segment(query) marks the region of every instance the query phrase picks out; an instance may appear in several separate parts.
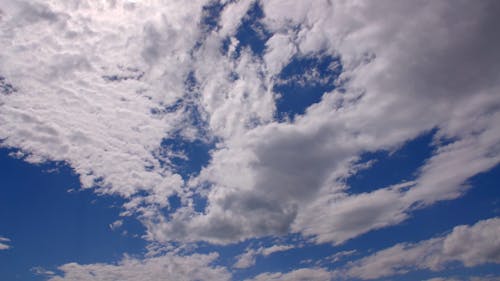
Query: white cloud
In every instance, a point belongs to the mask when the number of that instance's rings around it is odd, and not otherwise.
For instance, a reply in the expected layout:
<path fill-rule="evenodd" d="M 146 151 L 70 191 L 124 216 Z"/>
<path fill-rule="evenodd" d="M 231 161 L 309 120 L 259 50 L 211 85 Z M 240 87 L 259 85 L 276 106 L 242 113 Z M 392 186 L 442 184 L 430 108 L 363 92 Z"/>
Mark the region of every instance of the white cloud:
<path fill-rule="evenodd" d="M 496 37 L 490 27 L 497 18 L 498 4 L 489 1 L 483 3 L 434 1 L 423 5 L 411 2 L 389 1 L 378 2 L 320 1 L 276 1 L 262 1 L 266 25 L 274 34 L 264 55 L 264 64 L 269 68 L 262 79 L 257 73 L 262 60 L 249 57 L 246 52 L 236 63 L 245 67 L 243 78 L 234 82 L 226 79 L 231 63 L 211 61 L 214 56 L 204 55 L 201 95 L 212 132 L 224 141 L 212 154 L 212 161 L 190 185 L 211 188 L 206 190 L 208 207 L 202 214 L 185 207 L 162 224 L 146 222 L 152 239 L 162 240 L 175 239 L 190 241 L 203 240 L 215 243 L 231 243 L 253 237 L 297 232 L 311 236 L 318 242 L 340 243 L 375 229 L 397 224 L 406 219 L 415 208 L 424 207 L 441 200 L 450 200 L 462 195 L 469 187 L 465 182 L 472 176 L 487 171 L 499 163 L 499 102 L 500 85 L 497 80 L 500 68 L 496 63 L 500 41 L 487 39 Z M 344 71 L 340 78 L 345 91 L 334 91 L 323 96 L 321 102 L 312 106 L 292 123 L 276 123 L 268 118 L 274 107 L 269 106 L 269 94 L 264 91 L 273 85 L 274 74 L 293 56 L 326 54 L 340 57 Z M 362 152 L 386 150 L 396 151 L 403 143 L 436 129 L 436 151 L 423 167 L 415 171 L 417 178 L 404 188 L 397 185 L 366 193 L 350 195 L 342 180 L 356 172 L 356 161 Z M 252 127 L 248 125 L 251 115 L 259 117 Z M 204 53 L 221 45 L 205 45 Z M 252 111 L 258 102 L 268 105 Z M 439 142 L 442 138 L 455 141 L 448 144 Z M 229 93 L 224 97 L 215 92 Z"/>
<path fill-rule="evenodd" d="M 382 250 L 360 260 L 348 264 L 348 270 L 342 273 L 354 278 L 369 279 L 373 279 L 400 274 L 419 269 L 429 269 L 435 271 L 441 270 L 449 263 L 453 261 L 457 261 L 468 267 L 474 266 L 487 263 L 500 263 L 500 241 L 498 234 L 500 231 L 500 218 L 493 218 L 486 220 L 480 221 L 471 226 L 463 225 L 455 227 L 450 234 L 415 243 L 408 243 L 398 244 L 389 248 Z"/>
<path fill-rule="evenodd" d="M 230 275 L 224 267 L 210 265 L 219 257 L 214 253 L 204 255 L 200 254 L 195 254 L 188 256 L 178 256 L 171 254 L 167 254 L 163 256 L 141 259 L 126 257 L 117 264 L 94 264 L 82 265 L 75 263 L 66 264 L 58 268 L 64 274 L 56 276 L 50 278 L 49 281 L 81 281 L 88 280 L 97 281 L 112 280 L 135 281 L 142 281 L 173 280 L 178 281 L 187 280 L 204 280 L 208 281 L 213 280 L 230 280 Z"/>
<path fill-rule="evenodd" d="M 237 259 L 236 263 L 232 266 L 235 268 L 248 268 L 256 264 L 256 259 L 258 256 L 262 256 L 266 257 L 274 253 L 279 252 L 286 251 L 295 248 L 294 246 L 290 245 L 274 245 L 269 247 L 260 247 L 257 249 L 248 249 L 242 254 L 236 257 Z"/>
<path fill-rule="evenodd" d="M 123 220 L 117 220 L 115 221 L 109 225 L 109 226 L 111 230 L 115 230 L 121 227 L 122 227 L 123 224 Z"/>
<path fill-rule="evenodd" d="M 276 273 L 262 273 L 251 279 L 247 279 L 246 281 L 307 281 L 329 281 L 332 277 L 331 273 L 324 269 L 320 268 L 301 268 L 303 269 L 298 269 L 285 273 L 278 272 Z"/>
<path fill-rule="evenodd" d="M 335 263 L 355 254 L 356 254 L 357 250 L 345 250 L 347 251 L 342 251 L 334 254 L 326 258 L 332 263 Z"/>
<path fill-rule="evenodd" d="M 2 250 L 6 250 L 11 248 L 11 246 L 7 244 L 11 241 L 11 240 L 7 238 L 3 237 L 0 236 L 0 251 Z"/>
<path fill-rule="evenodd" d="M 162 167 L 153 152 L 160 147 L 162 139 L 172 135 L 179 125 L 179 113 L 152 114 L 152 110 L 169 105 L 183 95 L 185 78 L 189 70 L 189 51 L 196 42 L 199 33 L 197 24 L 203 2 L 191 1 L 189 5 L 179 2 L 148 1 L 135 3 L 124 1 L 103 2 L 93 1 L 82 3 L 78 1 L 44 3 L 15 1 L 2 1 L 3 14 L 0 41 L 3 50 L 0 71 L 17 89 L 17 93 L 1 96 L 1 119 L 0 134 L 4 145 L 21 149 L 29 155 L 26 160 L 32 162 L 41 162 L 47 160 L 65 161 L 78 173 L 84 188 L 98 186 L 101 193 L 112 193 L 128 197 L 141 190 L 153 195 L 146 199 L 165 206 L 166 196 L 182 186 L 182 179 L 169 170 Z M 167 69 L 158 65 L 170 65 Z"/>
<path fill-rule="evenodd" d="M 55 275 L 55 272 L 51 271 L 39 266 L 29 269 L 36 275 L 47 276 L 51 276 Z"/>

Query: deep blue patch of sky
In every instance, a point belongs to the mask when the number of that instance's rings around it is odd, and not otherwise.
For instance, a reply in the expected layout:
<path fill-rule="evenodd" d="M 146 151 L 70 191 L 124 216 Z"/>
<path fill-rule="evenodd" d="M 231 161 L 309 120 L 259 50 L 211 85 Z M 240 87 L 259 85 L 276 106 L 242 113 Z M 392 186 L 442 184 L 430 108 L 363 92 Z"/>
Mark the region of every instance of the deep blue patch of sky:
<path fill-rule="evenodd" d="M 214 1 L 203 7 L 202 11 L 202 15 L 201 24 L 204 28 L 204 32 L 209 32 L 217 28 L 221 13 L 226 4 L 223 4 L 218 1 Z"/>
<path fill-rule="evenodd" d="M 432 155 L 433 149 L 432 141 L 436 131 L 432 131 L 425 133 L 406 143 L 395 152 L 385 151 L 367 152 L 362 154 L 358 163 L 366 163 L 369 161 L 375 161 L 369 168 L 359 171 L 354 175 L 347 179 L 346 183 L 349 187 L 348 192 L 352 194 L 367 192 L 386 187 L 406 181 L 414 180 L 419 167 L 423 165 L 428 158 Z"/>
<path fill-rule="evenodd" d="M 262 56 L 265 50 L 267 40 L 271 37 L 270 33 L 260 21 L 264 17 L 264 13 L 259 3 L 255 2 L 248 11 L 241 23 L 236 33 L 236 40 L 238 38 L 239 44 L 236 50 L 236 56 L 238 57 L 241 51 L 241 48 L 248 48 L 252 51 L 254 55 Z M 225 45 L 227 50 L 227 45 Z"/>
<path fill-rule="evenodd" d="M 0 75 L 0 94 L 3 94 L 8 95 L 13 93 L 17 91 L 17 90 L 13 85 L 8 82 L 6 78 Z"/>
<path fill-rule="evenodd" d="M 0 275 L 2 280 L 39 280 L 41 276 L 36 276 L 29 270 L 33 267 L 41 266 L 51 270 L 60 265 L 70 262 L 88 263 L 103 262 L 113 262 L 121 259 L 124 253 L 142 253 L 146 244 L 139 236 L 145 232 L 143 228 L 135 219 L 125 219 L 124 227 L 111 232 L 109 225 L 119 218 L 121 200 L 110 197 L 98 197 L 90 190 L 68 192 L 69 189 L 78 189 L 80 185 L 78 177 L 66 165 L 59 163 L 48 163 L 40 165 L 32 165 L 8 155 L 12 150 L 0 148 L 0 176 L 2 183 L 0 190 L 0 234 L 11 239 L 11 249 L 0 252 Z M 129 233 L 122 235 L 124 229 Z"/>
<path fill-rule="evenodd" d="M 277 78 L 277 82 L 273 90 L 281 95 L 276 99 L 276 109 L 275 118 L 279 120 L 284 120 L 289 119 L 293 121 L 296 115 L 300 115 L 304 114 L 307 108 L 313 104 L 320 102 L 324 93 L 332 91 L 336 87 L 335 82 L 342 71 L 342 67 L 339 58 L 320 54 L 316 56 L 306 56 L 308 57 L 297 56 L 292 59 L 289 64 L 284 67 Z"/>

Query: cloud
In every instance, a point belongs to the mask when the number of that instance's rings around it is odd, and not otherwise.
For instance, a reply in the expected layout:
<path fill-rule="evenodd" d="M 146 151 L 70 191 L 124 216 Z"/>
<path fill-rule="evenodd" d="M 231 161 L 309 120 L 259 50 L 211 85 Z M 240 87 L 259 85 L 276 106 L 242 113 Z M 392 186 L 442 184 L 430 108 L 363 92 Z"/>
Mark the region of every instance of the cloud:
<path fill-rule="evenodd" d="M 347 251 L 342 251 L 334 254 L 326 258 L 332 263 L 335 263 L 344 259 L 357 253 L 357 250 L 345 250 Z"/>
<path fill-rule="evenodd" d="M 331 280 L 331 273 L 324 269 L 320 268 L 301 268 L 303 269 L 298 269 L 285 273 L 278 272 L 276 273 L 262 273 L 251 279 L 247 279 L 247 281 L 272 281 L 270 280 L 277 281 L 326 281 Z"/>
<path fill-rule="evenodd" d="M 51 276 L 55 275 L 55 272 L 51 271 L 39 266 L 38 266 L 30 269 L 31 272 L 36 275 L 47 276 Z"/>
<path fill-rule="evenodd" d="M 463 225 L 455 227 L 449 234 L 416 243 L 402 243 L 380 251 L 362 259 L 348 264 L 348 270 L 344 274 L 354 278 L 369 279 L 373 279 L 400 274 L 419 269 L 427 269 L 435 271 L 442 270 L 449 262 L 458 261 L 467 267 L 471 267 L 487 263 L 500 263 L 500 241 L 497 234 L 500 230 L 500 218 L 493 218 L 486 220 L 480 221 L 471 226 Z"/>
<path fill-rule="evenodd" d="M 154 156 L 154 151 L 160 147 L 162 140 L 178 131 L 179 113 L 153 113 L 154 109 L 174 103 L 184 93 L 184 81 L 188 74 L 189 51 L 194 45 L 199 35 L 197 23 L 201 13 L 202 2 L 192 1 L 189 5 L 171 2 L 162 6 L 156 1 L 133 3 L 123 1 L 79 3 L 75 1 L 64 3 L 47 3 L 12 1 L 5 1 L 1 41 L 3 51 L 0 72 L 17 90 L 14 94 L 2 95 L 0 104 L 1 120 L 0 134 L 3 146 L 13 147 L 23 150 L 28 156 L 24 159 L 30 162 L 63 161 L 69 164 L 80 177 L 83 188 L 98 187 L 98 192 L 129 197 L 141 190 L 152 195 L 144 200 L 166 206 L 164 197 L 178 189 L 183 183 L 181 177 L 162 166 L 160 159 Z M 159 64 L 170 65 L 170 69 L 158 69 Z M 175 10 L 175 15 L 165 17 Z"/>
<path fill-rule="evenodd" d="M 236 263 L 232 267 L 241 269 L 248 268 L 256 264 L 256 259 L 258 256 L 262 256 L 266 257 L 274 253 L 279 252 L 286 251 L 295 248 L 295 246 L 289 245 L 275 245 L 268 247 L 260 247 L 257 249 L 247 249 L 247 251 L 240 255 L 236 257 L 237 259 Z"/>
<path fill-rule="evenodd" d="M 11 248 L 11 246 L 7 244 L 11 241 L 11 240 L 7 238 L 3 237 L 0 236 L 0 251 L 3 250 L 7 250 Z"/>
<path fill-rule="evenodd" d="M 115 221 L 109 225 L 109 226 L 111 230 L 115 230 L 123 226 L 123 220 L 119 220 Z"/>
<path fill-rule="evenodd" d="M 178 239 L 186 241 L 204 240 L 214 243 L 232 243 L 249 238 L 294 232 L 310 236 L 319 243 L 329 242 L 338 244 L 372 230 L 397 224 L 408 218 L 413 210 L 425 207 L 441 200 L 450 200 L 461 196 L 470 187 L 465 182 L 472 176 L 487 171 L 499 163 L 499 110 L 498 96 L 500 85 L 495 78 L 499 71 L 496 49 L 500 43 L 493 35 L 491 27 L 497 19 L 498 3 L 490 0 L 477 5 L 463 0 L 456 4 L 443 1 L 430 2 L 423 5 L 410 2 L 386 1 L 380 2 L 318 1 L 313 4 L 304 1 L 286 2 L 277 0 L 261 2 L 264 13 L 262 21 L 272 36 L 264 53 L 264 79 L 255 70 L 261 62 L 259 57 L 244 52 L 236 61 L 239 79 L 232 81 L 226 77 L 231 65 L 222 55 L 220 62 L 214 61 L 211 50 L 221 45 L 205 45 L 202 53 L 204 65 L 211 65 L 210 71 L 200 68 L 201 104 L 207 114 L 212 133 L 224 140 L 212 154 L 212 160 L 190 184 L 194 188 L 202 186 L 208 203 L 204 212 L 196 212 L 187 207 L 158 224 L 146 221 L 150 238 L 158 240 Z M 254 98 L 265 100 L 270 97 L 265 91 L 277 81 L 275 74 L 293 57 L 318 56 L 326 54 L 340 57 L 343 71 L 337 82 L 342 88 L 324 94 L 320 102 L 311 106 L 293 122 L 279 122 L 269 119 L 270 106 L 262 107 L 260 111 L 246 111 L 259 103 Z M 415 172 L 417 178 L 407 184 L 396 182 L 391 186 L 370 192 L 350 194 L 343 180 L 357 172 L 356 163 L 362 153 L 384 150 L 395 151 L 404 143 L 435 130 L 435 153 Z M 251 126 L 247 121 L 250 116 L 260 116 Z M 215 91 L 228 92 L 227 97 L 215 96 Z M 207 41 L 217 41 L 219 35 L 215 33 Z M 284 50 L 279 57 L 274 50 Z"/>
<path fill-rule="evenodd" d="M 342 280 L 361 279 L 365 280 L 383 278 L 407 273 L 413 271 L 425 269 L 433 271 L 441 271 L 449 264 L 453 262 L 459 262 L 468 267 L 489 263 L 500 263 L 500 242 L 497 234 L 500 229 L 500 218 L 492 218 L 478 222 L 473 225 L 462 225 L 454 227 L 450 233 L 426 240 L 414 243 L 401 243 L 374 253 L 358 260 L 348 262 L 345 266 L 331 271 L 321 268 L 304 268 L 285 273 L 262 273 L 250 280 Z M 432 281 L 489 280 L 497 280 L 497 276 L 473 276 L 468 278 L 462 277 L 445 278 L 437 277 L 427 280 Z M 355 250 L 343 251 L 326 258 L 333 263 L 337 262 L 340 258 L 354 254 Z M 251 252 L 247 251 L 245 255 Z"/>
<path fill-rule="evenodd" d="M 188 256 L 177 256 L 170 253 L 163 256 L 141 259 L 126 257 L 117 264 L 92 264 L 82 265 L 75 263 L 70 263 L 63 265 L 58 268 L 64 274 L 51 277 L 48 281 L 55 281 L 112 280 L 135 281 L 143 280 L 146 281 L 169 280 L 230 280 L 230 274 L 224 267 L 210 265 L 219 257 L 217 253 L 205 254 L 195 254 Z"/>

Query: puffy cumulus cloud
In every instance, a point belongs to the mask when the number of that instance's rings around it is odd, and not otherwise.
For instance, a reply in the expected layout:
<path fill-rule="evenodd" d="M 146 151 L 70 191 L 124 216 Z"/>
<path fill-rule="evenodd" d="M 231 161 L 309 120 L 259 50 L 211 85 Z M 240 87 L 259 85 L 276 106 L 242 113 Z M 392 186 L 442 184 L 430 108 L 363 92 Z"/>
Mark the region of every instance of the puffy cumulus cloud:
<path fill-rule="evenodd" d="M 260 247 L 257 249 L 247 249 L 247 251 L 237 257 L 237 262 L 232 266 L 235 268 L 248 268 L 256 264 L 256 258 L 259 256 L 263 256 L 265 257 L 277 252 L 287 251 L 296 247 L 289 245 L 274 245 L 269 247 Z"/>
<path fill-rule="evenodd" d="M 143 260 L 127 257 L 117 264 L 94 264 L 82 265 L 75 263 L 71 263 L 63 265 L 58 268 L 62 273 L 62 275 L 53 276 L 47 280 L 54 281 L 112 280 L 135 281 L 180 280 L 202 280 L 206 281 L 215 280 L 230 280 L 230 274 L 224 267 L 210 265 L 219 255 L 212 253 L 210 254 L 195 254 L 188 256 L 178 256 L 171 254 L 167 254 L 163 256 L 143 259 Z"/>
<path fill-rule="evenodd" d="M 15 93 L 0 95 L 0 136 L 3 146 L 19 148 L 27 155 L 25 160 L 36 163 L 48 160 L 67 162 L 79 175 L 84 188 L 98 186 L 101 193 L 110 193 L 128 197 L 141 190 L 153 195 L 146 198 L 153 203 L 165 205 L 167 196 L 182 185 L 182 178 L 165 167 L 155 153 L 160 147 L 162 140 L 189 126 L 183 123 L 182 110 L 167 113 L 164 109 L 185 94 L 185 80 L 188 75 L 190 59 L 189 51 L 193 48 L 200 34 L 198 27 L 204 2 L 140 1 L 2 1 L 2 11 L 0 43 L 2 47 L 0 76 L 16 89 Z"/>
<path fill-rule="evenodd" d="M 348 264 L 348 269 L 341 274 L 351 277 L 365 279 L 373 279 L 400 274 L 419 269 L 429 269 L 435 271 L 443 269 L 445 265 L 451 262 L 456 261 L 460 262 L 467 267 L 488 263 L 500 263 L 500 240 L 498 236 L 500 229 L 500 218 L 493 218 L 486 220 L 480 221 L 471 226 L 463 225 L 456 227 L 447 235 L 415 243 L 410 243 L 398 244 L 387 249 L 382 250 L 362 259 Z"/>
<path fill-rule="evenodd" d="M 438 201 L 457 198 L 470 187 L 465 182 L 472 176 L 490 169 L 499 163 L 500 84 L 496 78 L 500 70 L 497 50 L 500 43 L 493 27 L 498 20 L 499 4 L 495 1 L 485 1 L 480 3 L 436 1 L 422 3 L 393 1 L 372 2 L 368 1 L 288 1 L 273 0 L 259 2 L 265 14 L 261 21 L 271 36 L 261 57 L 244 49 L 235 62 L 214 62 L 211 69 L 228 69 L 231 64 L 245 63 L 248 80 L 243 79 L 201 79 L 201 104 L 208 116 L 209 126 L 222 141 L 212 153 L 212 160 L 189 185 L 201 190 L 208 203 L 204 212 L 197 212 L 189 205 L 157 224 L 157 219 L 147 223 L 150 238 L 159 240 L 178 239 L 189 241 L 204 240 L 216 243 L 231 243 L 251 237 L 298 232 L 309 236 L 317 242 L 341 243 L 371 230 L 396 224 L 406 219 L 415 208 L 422 208 Z M 318 57 L 326 54 L 341 59 L 343 72 L 335 83 L 340 89 L 324 94 L 320 102 L 311 106 L 293 121 L 279 122 L 268 119 L 274 109 L 271 105 L 253 113 L 253 99 L 260 94 L 265 99 L 272 97 L 268 92 L 278 80 L 277 75 L 294 57 Z M 416 177 L 413 181 L 359 194 L 350 194 L 343 180 L 358 171 L 358 158 L 364 152 L 384 150 L 394 151 L 406 142 L 434 130 L 435 151 L 422 167 L 415 171 Z M 235 36 L 237 23 L 224 17 L 219 24 L 232 27 L 214 32 L 208 42 L 218 42 L 219 38 L 231 37 L 234 46 L 239 44 Z M 257 91 L 230 92 L 239 83 Z M 204 52 L 220 48 L 220 44 L 204 45 Z M 214 89 L 232 93 L 223 98 L 214 94 Z M 256 82 L 247 85 L 243 80 Z"/>
<path fill-rule="evenodd" d="M 262 273 L 251 279 L 247 279 L 246 281 L 271 281 L 269 280 L 278 281 L 328 281 L 333 279 L 331 273 L 324 269 L 320 268 L 303 268 L 284 273 L 279 272 L 277 273 Z"/>
<path fill-rule="evenodd" d="M 3 237 L 0 236 L 0 250 L 6 250 L 11 248 L 11 246 L 7 244 L 10 242 L 10 239 Z"/>

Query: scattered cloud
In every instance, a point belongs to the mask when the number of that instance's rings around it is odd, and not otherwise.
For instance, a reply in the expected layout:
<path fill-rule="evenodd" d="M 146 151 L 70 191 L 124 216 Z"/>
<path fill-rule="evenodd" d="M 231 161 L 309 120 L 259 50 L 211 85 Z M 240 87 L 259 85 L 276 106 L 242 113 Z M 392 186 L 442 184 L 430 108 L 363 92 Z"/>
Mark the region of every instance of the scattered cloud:
<path fill-rule="evenodd" d="M 82 265 L 75 263 L 69 263 L 61 266 L 57 269 L 62 271 L 62 275 L 52 276 L 49 281 L 77 281 L 91 280 L 96 281 L 113 280 L 134 281 L 181 280 L 179 281 L 187 280 L 230 280 L 230 274 L 224 267 L 210 265 L 219 257 L 215 252 L 210 254 L 195 254 L 188 256 L 178 256 L 171 254 L 167 254 L 163 256 L 143 259 L 138 259 L 130 257 L 124 257 L 118 264 L 92 264 Z"/>
<path fill-rule="evenodd" d="M 247 279 L 246 281 L 307 281 L 328 281 L 332 279 L 331 273 L 324 269 L 320 268 L 301 268 L 303 269 L 298 269 L 285 273 L 278 272 L 276 273 L 264 273 L 257 276 L 251 279 Z"/>
<path fill-rule="evenodd" d="M 500 263 L 500 242 L 498 238 L 498 234 L 500 230 L 500 218 L 493 218 L 486 220 L 480 221 L 471 226 L 463 225 L 455 227 L 449 234 L 416 243 L 403 243 L 377 252 L 360 260 L 353 262 L 348 265 L 348 269 L 344 274 L 352 277 L 364 279 L 373 279 L 407 273 L 407 272 L 419 269 L 428 269 L 434 271 L 442 270 L 447 264 L 454 261 L 458 261 L 467 267 L 471 267 L 482 264 L 489 263 Z"/>
<path fill-rule="evenodd" d="M 118 220 L 114 222 L 109 225 L 109 226 L 111 230 L 115 230 L 121 227 L 122 227 L 123 223 L 123 220 Z"/>
<path fill-rule="evenodd" d="M 347 251 L 342 251 L 334 254 L 326 258 L 326 259 L 332 263 L 335 263 L 340 261 L 344 259 L 357 253 L 357 250 L 345 250 Z"/>
<path fill-rule="evenodd" d="M 34 273 L 32 274 L 43 276 L 49 277 L 55 275 L 55 272 L 51 271 L 39 266 L 31 268 L 31 271 Z"/>
<path fill-rule="evenodd" d="M 236 257 L 238 261 L 232 267 L 241 269 L 244 268 L 248 268 L 256 264 L 256 259 L 258 256 L 262 256 L 266 257 L 274 253 L 278 252 L 287 251 L 296 247 L 292 245 L 274 245 L 269 247 L 260 247 L 257 249 L 248 249 L 242 254 Z"/>

